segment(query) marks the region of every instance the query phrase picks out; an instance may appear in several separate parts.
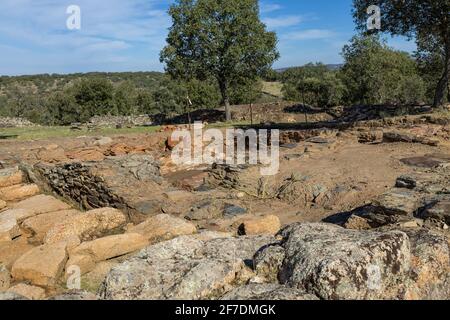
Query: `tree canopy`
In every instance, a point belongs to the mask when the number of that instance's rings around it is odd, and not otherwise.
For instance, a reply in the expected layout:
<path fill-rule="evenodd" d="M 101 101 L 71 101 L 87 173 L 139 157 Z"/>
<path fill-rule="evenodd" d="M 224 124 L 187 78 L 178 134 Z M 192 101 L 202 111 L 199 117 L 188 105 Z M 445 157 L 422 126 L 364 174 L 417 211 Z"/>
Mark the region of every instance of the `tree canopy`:
<path fill-rule="evenodd" d="M 378 0 L 375 4 L 380 7 L 381 17 L 381 31 L 389 33 L 392 35 L 401 35 L 411 37 L 415 37 L 420 51 L 425 52 L 430 52 L 423 42 L 432 40 L 440 50 L 433 50 L 433 54 L 439 53 L 443 62 L 439 78 L 435 89 L 434 104 L 436 106 L 442 104 L 446 90 L 448 86 L 450 69 L 450 0 Z M 366 24 L 368 17 L 367 8 L 374 4 L 374 0 L 354 0 L 354 18 L 360 30 L 366 30 Z"/>
<path fill-rule="evenodd" d="M 273 63 L 279 56 L 276 46 L 277 40 L 275 33 L 267 31 L 265 25 L 260 21 L 258 0 L 179 0 L 168 9 L 173 21 L 167 40 L 167 46 L 161 51 L 161 61 L 166 64 L 166 71 L 177 79 L 189 80 L 194 79 L 204 80 L 212 77 L 217 81 L 226 110 L 226 119 L 231 120 L 230 106 L 230 88 L 236 85 L 247 83 L 268 71 Z"/>

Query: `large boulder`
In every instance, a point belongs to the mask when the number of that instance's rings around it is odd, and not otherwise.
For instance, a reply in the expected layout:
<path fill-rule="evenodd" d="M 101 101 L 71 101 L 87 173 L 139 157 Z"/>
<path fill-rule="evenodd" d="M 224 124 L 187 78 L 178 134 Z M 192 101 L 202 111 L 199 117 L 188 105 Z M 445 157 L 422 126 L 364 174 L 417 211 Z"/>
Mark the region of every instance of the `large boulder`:
<path fill-rule="evenodd" d="M 206 241 L 199 240 L 194 236 L 182 236 L 169 241 L 163 242 L 150 246 L 143 250 L 136 256 L 113 268 L 106 278 L 100 291 L 101 297 L 105 299 L 129 300 L 136 299 L 207 299 L 218 298 L 235 287 L 244 284 L 254 275 L 251 268 L 246 265 L 251 261 L 253 254 L 265 245 L 274 241 L 273 237 L 265 236 L 233 238 L 223 238 Z"/>
<path fill-rule="evenodd" d="M 7 201 L 15 201 L 36 195 L 40 192 L 38 186 L 34 184 L 31 184 L 27 185 L 16 185 L 8 187 L 2 188 L 0 190 L 0 199 Z"/>
<path fill-rule="evenodd" d="M 7 203 L 3 200 L 0 200 L 0 210 L 1 210 L 7 207 Z"/>
<path fill-rule="evenodd" d="M 429 207 L 424 210 L 421 214 L 421 217 L 425 219 L 433 219 L 438 220 L 444 222 L 448 225 L 450 225 L 450 197 L 446 197 L 448 198 L 436 202 Z"/>
<path fill-rule="evenodd" d="M 21 171 L 16 168 L 7 168 L 5 169 L 1 169 L 0 172 L 0 188 L 7 187 L 15 185 L 20 184 L 23 182 L 23 175 Z"/>
<path fill-rule="evenodd" d="M 268 282 L 276 282 L 314 294 L 323 299 L 450 299 L 449 254 L 449 243 L 447 238 L 423 229 L 414 229 L 396 230 L 391 226 L 375 231 L 363 231 L 349 230 L 333 225 L 312 223 L 290 225 L 281 232 L 283 239 L 280 243 L 264 248 L 255 255 L 254 261 L 257 279 Z"/>
<path fill-rule="evenodd" d="M 30 300 L 41 300 L 45 298 L 45 291 L 43 288 L 35 286 L 28 285 L 23 283 L 21 283 L 11 287 L 8 291 L 8 292 L 19 295 L 25 297 Z"/>
<path fill-rule="evenodd" d="M 372 204 L 374 207 L 376 212 L 387 215 L 412 215 L 420 208 L 421 204 L 420 200 L 415 192 L 405 189 L 393 189 L 374 200 Z"/>
<path fill-rule="evenodd" d="M 27 219 L 22 223 L 21 227 L 30 234 L 34 241 L 38 242 L 42 242 L 47 232 L 55 225 L 59 223 L 63 223 L 68 220 L 74 217 L 83 214 L 79 211 L 75 210 L 62 210 L 64 211 L 51 212 L 38 215 Z"/>
<path fill-rule="evenodd" d="M 289 227 L 282 232 L 283 236 L 286 240 L 283 246 L 285 250 L 285 258 L 279 276 L 282 282 L 296 288 L 303 288 L 315 294 L 324 299 L 356 299 L 379 298 L 393 298 L 397 295 L 389 296 L 388 291 L 399 282 L 403 281 L 403 277 L 410 267 L 410 248 L 407 235 L 401 232 L 394 231 L 385 233 L 365 232 L 344 229 L 338 226 L 322 224 L 297 224 Z"/>
<path fill-rule="evenodd" d="M 148 219 L 144 222 L 136 226 L 129 228 L 127 232 L 130 233 L 135 233 L 139 234 L 143 236 L 151 243 L 155 243 L 167 240 L 169 240 L 182 235 L 188 235 L 193 234 L 197 232 L 195 225 L 183 219 L 177 218 L 170 215 L 165 214 L 161 214 Z"/>
<path fill-rule="evenodd" d="M 71 251 L 71 255 L 87 255 L 92 257 L 95 262 L 98 262 L 121 256 L 141 249 L 148 245 L 148 241 L 143 235 L 132 233 L 126 233 L 128 234 L 114 235 L 83 243 Z"/>
<path fill-rule="evenodd" d="M 10 270 L 15 261 L 23 255 L 34 248 L 33 246 L 28 243 L 26 239 L 21 239 L 24 237 L 21 237 L 16 240 L 8 242 L 0 242 L 0 264 L 3 264 L 6 268 Z"/>
<path fill-rule="evenodd" d="M 4 212 L 4 213 L 0 213 L 0 241 L 9 241 L 16 237 L 20 236 L 21 232 L 16 218 L 13 212 Z"/>
<path fill-rule="evenodd" d="M 90 241 L 108 235 L 113 234 L 124 227 L 127 223 L 127 219 L 126 215 L 117 209 L 109 208 L 102 208 L 89 211 L 83 214 L 75 216 L 53 226 L 47 233 L 44 239 L 44 243 L 56 243 L 60 241 L 72 238 L 77 237 L 82 241 Z"/>
<path fill-rule="evenodd" d="M 70 205 L 59 200 L 52 196 L 46 195 L 38 195 L 17 203 L 12 207 L 15 209 L 21 209 L 26 210 L 30 212 L 34 215 L 71 209 Z"/>
<path fill-rule="evenodd" d="M 61 275 L 68 257 L 67 250 L 67 242 L 59 242 L 59 243 L 43 245 L 35 248 L 25 254 L 17 260 L 15 262 L 12 268 L 12 277 L 17 281 L 27 281 L 34 285 L 48 287 L 55 286 L 57 281 Z"/>
<path fill-rule="evenodd" d="M 316 296 L 306 293 L 303 291 L 298 289 L 292 288 L 277 284 L 251 284 L 242 286 L 235 289 L 221 297 L 221 300 L 234 300 L 272 300 L 270 301 L 279 300 L 319 300 Z"/>
<path fill-rule="evenodd" d="M 245 235 L 272 234 L 273 235 L 279 232 L 281 225 L 280 221 L 278 217 L 273 215 L 269 215 L 267 216 L 259 217 L 255 217 L 250 219 L 244 220 L 239 227 L 238 234 Z"/>

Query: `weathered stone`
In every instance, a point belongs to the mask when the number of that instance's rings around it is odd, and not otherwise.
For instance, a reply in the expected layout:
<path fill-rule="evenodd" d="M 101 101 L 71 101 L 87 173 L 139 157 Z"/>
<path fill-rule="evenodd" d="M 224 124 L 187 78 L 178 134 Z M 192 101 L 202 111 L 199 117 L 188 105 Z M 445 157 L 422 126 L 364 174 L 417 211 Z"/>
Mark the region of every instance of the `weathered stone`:
<path fill-rule="evenodd" d="M 338 226 L 322 224 L 294 224 L 283 230 L 285 257 L 282 269 L 279 275 L 281 282 L 293 287 L 306 290 L 324 299 L 394 299 L 399 293 L 392 288 L 404 280 L 405 274 L 409 271 L 411 258 L 408 236 L 404 232 L 394 231 L 382 233 L 357 231 L 344 229 Z"/>
<path fill-rule="evenodd" d="M 38 186 L 34 184 L 29 184 L 31 185 L 16 185 L 8 187 L 2 188 L 0 190 L 0 199 L 7 201 L 15 201 L 36 195 L 40 192 Z"/>
<path fill-rule="evenodd" d="M 445 222 L 446 224 L 450 224 L 450 198 L 449 200 L 445 200 L 439 201 L 431 206 L 432 207 L 427 208 L 421 213 L 421 217 L 425 219 L 434 219 Z"/>
<path fill-rule="evenodd" d="M 10 242 L 0 243 L 0 264 L 3 264 L 7 269 L 11 270 L 12 266 L 16 260 L 26 253 L 34 248 L 34 247 L 27 242 L 26 239 L 20 239 L 24 237 L 22 237 L 18 239 Z"/>
<path fill-rule="evenodd" d="M 163 194 L 164 196 L 165 197 L 171 201 L 175 201 L 173 202 L 184 200 L 189 198 L 192 197 L 192 193 L 186 191 L 180 190 L 176 190 L 174 191 L 170 191 L 166 192 Z"/>
<path fill-rule="evenodd" d="M 21 224 L 22 228 L 32 235 L 33 239 L 38 242 L 43 242 L 45 236 L 48 231 L 55 225 L 59 223 L 63 223 L 69 219 L 73 218 L 75 216 L 82 214 L 80 211 L 74 210 L 64 210 L 62 211 L 52 212 L 38 215 L 27 219 Z"/>
<path fill-rule="evenodd" d="M 109 208 L 102 208 L 89 211 L 83 214 L 71 218 L 62 223 L 59 223 L 53 226 L 47 233 L 44 239 L 44 243 L 55 243 L 74 236 L 78 237 L 82 241 L 87 241 L 102 237 L 109 234 L 124 227 L 127 221 L 126 215 L 117 209 Z"/>
<path fill-rule="evenodd" d="M 5 201 L 4 200 L 0 200 L 0 210 L 4 209 L 4 207 L 5 209 L 7 205 Z"/>
<path fill-rule="evenodd" d="M 377 198 L 372 204 L 377 212 L 381 214 L 390 215 L 413 215 L 415 211 L 419 209 L 421 204 L 418 198 L 416 193 L 412 191 L 404 189 L 393 189 Z"/>
<path fill-rule="evenodd" d="M 6 267 L 4 265 L 0 264 L 0 292 L 3 292 L 9 289 L 11 281 L 11 277 L 10 273 Z"/>
<path fill-rule="evenodd" d="M 193 236 L 182 236 L 177 238 L 151 246 L 143 250 L 135 257 L 113 268 L 107 277 L 100 291 L 100 297 L 109 299 L 210 299 L 219 297 L 235 287 L 247 282 L 254 273 L 244 263 L 251 260 L 253 255 L 261 247 L 275 240 L 271 237 L 260 237 L 222 238 L 205 242 L 197 239 Z"/>
<path fill-rule="evenodd" d="M 5 241 L 9 241 L 16 237 L 20 236 L 21 232 L 16 218 L 14 213 L 13 211 L 15 210 L 8 210 L 3 213 L 0 213 L 0 240 Z"/>
<path fill-rule="evenodd" d="M 55 285 L 63 270 L 68 257 L 67 250 L 67 242 L 60 242 L 53 244 L 47 244 L 33 249 L 22 256 L 13 264 L 11 275 L 17 281 L 28 281 L 34 285 L 50 287 Z"/>
<path fill-rule="evenodd" d="M 280 230 L 281 226 L 280 220 L 277 216 L 271 215 L 266 216 L 254 218 L 243 221 L 239 228 L 238 233 L 241 235 L 248 235 L 269 234 L 274 235 Z"/>
<path fill-rule="evenodd" d="M 109 137 L 99 137 L 99 139 L 98 137 L 94 143 L 94 145 L 99 146 L 104 146 L 112 143 L 113 141 L 113 139 Z"/>
<path fill-rule="evenodd" d="M 0 172 L 0 188 L 2 188 L 20 184 L 23 182 L 23 176 L 22 172 L 17 169 L 19 168 L 8 168 L 6 169 L 1 169 Z"/>
<path fill-rule="evenodd" d="M 28 285 L 23 283 L 21 283 L 11 287 L 8 291 L 8 292 L 19 295 L 25 297 L 30 300 L 43 300 L 45 297 L 45 290 L 42 288 L 35 286 Z"/>
<path fill-rule="evenodd" d="M 0 293 L 0 301 L 5 301 L 22 300 L 29 300 L 29 299 L 23 296 L 16 293 L 10 292 L 3 292 L 5 293 Z"/>
<path fill-rule="evenodd" d="M 372 229 L 369 223 L 365 218 L 357 216 L 358 215 L 351 215 L 347 221 L 345 222 L 344 226 L 346 229 L 361 230 L 368 230 Z"/>
<path fill-rule="evenodd" d="M 101 161 L 105 159 L 105 155 L 101 152 L 95 148 L 83 148 L 85 149 L 80 149 L 72 151 L 66 153 L 66 156 L 70 159 L 72 159 L 80 161 L 87 161 L 85 162 L 94 161 Z"/>
<path fill-rule="evenodd" d="M 248 210 L 239 206 L 234 205 L 230 204 L 226 204 L 224 209 L 223 212 L 224 217 L 229 218 L 230 218 L 241 215 L 246 214 Z"/>
<path fill-rule="evenodd" d="M 167 240 L 169 240 L 182 235 L 188 235 L 196 233 L 196 229 L 195 225 L 183 219 L 177 218 L 166 214 L 162 214 L 154 217 L 149 218 L 144 222 L 136 226 L 132 227 L 127 230 L 127 233 L 135 233 L 139 234 L 143 236 L 151 243 L 155 243 Z"/>
<path fill-rule="evenodd" d="M 89 255 L 93 257 L 94 261 L 98 262 L 121 256 L 141 249 L 148 245 L 148 240 L 142 235 L 134 233 L 125 233 L 127 234 L 114 235 L 83 243 L 72 251 L 70 255 Z"/>
<path fill-rule="evenodd" d="M 65 270 L 66 272 L 65 277 L 66 279 L 70 276 L 72 275 L 74 269 L 72 268 L 77 268 L 77 270 L 79 270 L 81 275 L 85 274 L 89 272 L 95 268 L 96 263 L 93 256 L 86 254 L 85 255 L 75 254 L 71 251 L 70 256 L 70 257 L 66 264 Z"/>
<path fill-rule="evenodd" d="M 255 271 L 259 279 L 260 279 L 264 282 L 270 283 L 271 282 L 278 282 L 278 275 L 283 263 L 285 256 L 285 252 L 283 248 L 277 245 L 272 245 L 256 253 L 253 260 Z"/>
<path fill-rule="evenodd" d="M 70 205 L 67 204 L 59 200 L 52 196 L 44 195 L 38 195 L 19 202 L 12 207 L 15 209 L 24 209 L 30 212 L 34 215 L 71 209 Z"/>
<path fill-rule="evenodd" d="M 193 221 L 208 220 L 220 218 L 222 215 L 223 206 L 220 202 L 214 201 L 204 200 L 192 207 L 185 217 L 187 219 Z"/>
<path fill-rule="evenodd" d="M 290 288 L 282 285 L 276 284 L 251 284 L 242 286 L 235 289 L 221 297 L 221 300 L 267 300 L 275 301 L 278 300 L 319 300 L 316 296 L 307 293 L 301 290 L 294 288 Z"/>
<path fill-rule="evenodd" d="M 92 293 L 86 291 L 80 290 L 72 290 L 50 298 L 47 300 L 58 301 L 91 301 L 98 300 L 98 296 Z"/>

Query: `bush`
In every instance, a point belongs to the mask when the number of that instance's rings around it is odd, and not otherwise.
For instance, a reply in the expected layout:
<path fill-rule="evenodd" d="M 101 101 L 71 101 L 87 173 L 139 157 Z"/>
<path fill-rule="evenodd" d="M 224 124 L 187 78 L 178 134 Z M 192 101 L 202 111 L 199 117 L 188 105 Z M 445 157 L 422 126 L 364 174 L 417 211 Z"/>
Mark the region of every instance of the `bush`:
<path fill-rule="evenodd" d="M 348 104 L 364 104 L 368 105 L 379 104 L 390 104 L 417 103 L 424 100 L 425 83 L 420 77 L 418 73 L 416 61 L 407 53 L 393 50 L 377 37 L 378 36 L 370 36 L 354 37 L 349 45 L 345 46 L 342 54 L 346 62 L 340 72 L 340 76 L 345 86 L 345 99 Z"/>

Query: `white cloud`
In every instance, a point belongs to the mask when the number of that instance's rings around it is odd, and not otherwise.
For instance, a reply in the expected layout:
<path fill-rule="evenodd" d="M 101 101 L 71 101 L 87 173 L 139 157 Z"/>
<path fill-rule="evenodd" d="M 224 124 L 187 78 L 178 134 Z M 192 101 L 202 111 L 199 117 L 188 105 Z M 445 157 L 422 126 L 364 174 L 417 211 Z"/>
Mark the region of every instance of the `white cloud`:
<path fill-rule="evenodd" d="M 304 21 L 303 16 L 295 15 L 291 15 L 289 16 L 285 16 L 271 17 L 263 18 L 263 21 L 269 29 L 285 28 L 288 27 L 295 26 L 299 24 Z"/>
<path fill-rule="evenodd" d="M 287 33 L 281 36 L 283 40 L 297 41 L 310 40 L 329 39 L 337 36 L 336 32 L 326 29 L 309 29 L 305 30 L 300 30 Z"/>
<path fill-rule="evenodd" d="M 260 4 L 260 12 L 264 14 L 266 13 L 270 13 L 282 9 L 282 6 L 278 4 L 273 3 L 269 3 L 263 2 L 261 3 Z"/>

